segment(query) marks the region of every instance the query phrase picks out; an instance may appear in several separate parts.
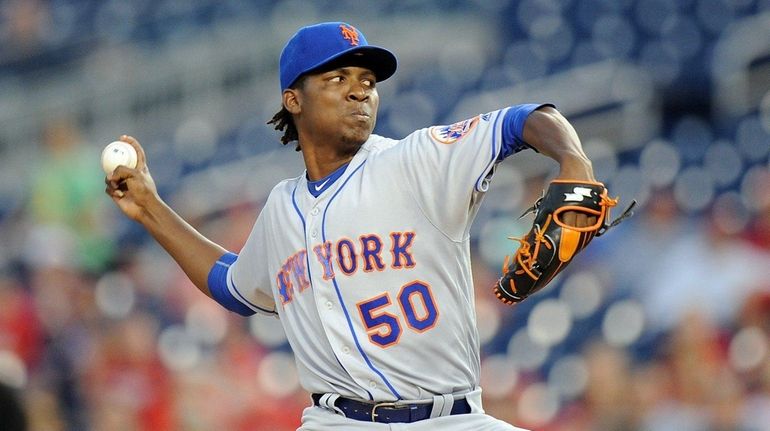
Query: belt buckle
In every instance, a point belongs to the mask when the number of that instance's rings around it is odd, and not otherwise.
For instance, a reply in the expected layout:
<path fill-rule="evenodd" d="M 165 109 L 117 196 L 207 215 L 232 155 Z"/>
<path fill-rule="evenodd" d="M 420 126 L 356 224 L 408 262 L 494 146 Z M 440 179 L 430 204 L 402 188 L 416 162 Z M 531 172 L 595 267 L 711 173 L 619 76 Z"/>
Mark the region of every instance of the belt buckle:
<path fill-rule="evenodd" d="M 394 402 L 383 402 L 375 404 L 372 408 L 371 413 L 371 420 L 372 422 L 376 422 L 376 417 L 379 416 L 375 411 L 379 408 L 387 408 L 389 407 L 396 408 L 398 407 L 396 403 Z"/>

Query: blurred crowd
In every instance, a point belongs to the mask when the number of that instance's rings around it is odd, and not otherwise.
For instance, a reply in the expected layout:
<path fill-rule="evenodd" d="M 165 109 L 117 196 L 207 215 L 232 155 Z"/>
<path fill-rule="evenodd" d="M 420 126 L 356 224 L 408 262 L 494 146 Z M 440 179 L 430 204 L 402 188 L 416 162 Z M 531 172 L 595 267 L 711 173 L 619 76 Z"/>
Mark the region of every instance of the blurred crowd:
<path fill-rule="evenodd" d="M 621 198 L 620 209 L 637 198 L 638 213 L 597 240 L 546 289 L 514 308 L 499 303 L 490 292 L 505 253 L 512 253 L 516 244 L 504 237 L 523 234 L 530 219 L 513 219 L 541 193 L 550 173 L 518 174 L 516 156 L 501 166 L 473 230 L 474 278 L 477 288 L 477 315 L 482 343 L 482 384 L 487 412 L 518 426 L 547 431 L 770 431 L 770 85 L 759 96 L 760 104 L 726 122 L 682 101 L 666 100 L 662 109 L 667 117 L 659 134 L 630 149 L 606 151 L 608 145 L 590 139 L 584 142 L 599 177 Z M 11 184 L 0 184 L 0 196 L 18 196 L 0 205 L 0 430 L 294 430 L 311 399 L 300 387 L 290 350 L 277 319 L 261 317 L 244 318 L 227 312 L 195 289 L 174 262 L 134 224 L 121 218 L 104 192 L 97 143 L 88 141 L 87 122 L 65 113 L 46 116 L 27 167 L 9 166 L 9 149 L 2 152 L 4 170 L 25 173 Z M 503 3 L 491 13 L 516 15 L 522 28 L 530 10 L 547 16 L 575 14 L 573 54 L 549 58 L 536 55 L 527 72 L 547 74 L 596 59 L 628 56 L 650 66 L 662 91 L 689 94 L 709 81 L 701 68 L 687 81 L 687 70 L 707 58 L 720 31 L 738 17 L 770 13 L 770 3 L 762 0 L 683 0 L 675 2 L 644 0 L 566 2 L 534 0 Z M 61 56 L 75 55 L 92 42 L 67 26 L 46 27 L 46 21 L 77 22 L 76 15 L 88 16 L 96 32 L 110 16 L 138 15 L 122 3 L 56 0 L 0 2 L 0 39 L 0 50 L 1 80 L 18 70 L 43 74 L 62 59 L 51 53 L 63 46 Z M 211 239 L 234 251 L 240 249 L 263 203 L 263 197 L 204 209 L 186 207 L 181 214 Z M 160 24 L 189 10 L 221 20 L 238 11 L 249 13 L 274 2 L 198 2 L 162 2 L 152 15 Z M 383 97 L 384 135 L 409 129 L 398 121 L 394 106 L 413 105 L 433 122 L 452 109 L 440 106 L 419 110 L 421 97 L 398 94 L 392 107 Z M 629 36 L 623 30 L 634 27 L 661 34 L 659 50 L 638 48 L 642 35 Z M 564 34 L 530 30 L 528 50 Z M 695 18 L 681 12 L 673 24 L 656 23 L 650 9 L 677 15 L 677 10 L 693 11 Z M 179 157 L 167 156 L 154 164 L 178 173 L 196 173 L 192 167 L 170 169 Z M 223 149 L 246 133 L 237 130 L 213 139 Z M 538 76 L 493 75 L 494 65 L 487 72 L 502 84 Z M 150 25 L 124 26 L 114 33 L 126 38 Z M 590 53 L 580 37 L 606 37 Z M 181 201 L 182 190 L 166 186 L 164 193 Z M 378 7 L 396 14 L 398 1 L 384 2 Z M 416 79 L 399 85 L 412 89 L 428 83 Z M 196 168 L 216 167 L 215 161 L 195 160 Z M 668 42 L 694 51 L 669 52 Z M 602 20 L 602 13 L 632 21 Z M 589 31 L 583 29 L 592 18 L 599 24 Z M 508 37 L 518 41 L 524 36 L 512 30 Z M 152 8 L 146 0 L 133 10 Z M 0 142 L 10 148 L 28 143 Z"/>

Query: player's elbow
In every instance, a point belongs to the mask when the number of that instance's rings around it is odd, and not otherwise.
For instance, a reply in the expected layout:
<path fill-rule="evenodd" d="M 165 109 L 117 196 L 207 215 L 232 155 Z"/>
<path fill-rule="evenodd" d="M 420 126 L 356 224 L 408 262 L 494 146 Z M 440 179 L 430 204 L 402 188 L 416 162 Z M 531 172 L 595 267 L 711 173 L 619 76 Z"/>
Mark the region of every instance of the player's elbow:
<path fill-rule="evenodd" d="M 572 154 L 584 156 L 578 135 L 571 123 L 558 111 L 554 108 L 549 106 L 544 106 L 539 109 L 531 113 L 525 124 L 523 134 L 524 140 L 541 153 L 555 158 L 559 161 L 559 156 Z"/>
<path fill-rule="evenodd" d="M 549 105 L 544 105 L 531 113 L 526 122 L 524 131 L 526 140 L 526 133 L 535 135 L 533 140 L 538 141 L 543 139 L 536 138 L 545 138 L 560 137 L 567 140 L 571 140 L 577 137 L 574 128 L 564 115 L 554 107 Z"/>

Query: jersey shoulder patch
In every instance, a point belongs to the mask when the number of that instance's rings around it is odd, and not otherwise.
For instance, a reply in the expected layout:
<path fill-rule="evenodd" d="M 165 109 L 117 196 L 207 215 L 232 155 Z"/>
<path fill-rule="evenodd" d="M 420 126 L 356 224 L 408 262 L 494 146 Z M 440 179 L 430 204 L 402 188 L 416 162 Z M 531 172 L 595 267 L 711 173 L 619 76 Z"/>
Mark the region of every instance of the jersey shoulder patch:
<path fill-rule="evenodd" d="M 469 133 L 477 124 L 479 120 L 479 116 L 473 118 L 455 123 L 450 125 L 436 126 L 430 128 L 430 136 L 435 140 L 443 144 L 452 144 L 454 143 Z"/>

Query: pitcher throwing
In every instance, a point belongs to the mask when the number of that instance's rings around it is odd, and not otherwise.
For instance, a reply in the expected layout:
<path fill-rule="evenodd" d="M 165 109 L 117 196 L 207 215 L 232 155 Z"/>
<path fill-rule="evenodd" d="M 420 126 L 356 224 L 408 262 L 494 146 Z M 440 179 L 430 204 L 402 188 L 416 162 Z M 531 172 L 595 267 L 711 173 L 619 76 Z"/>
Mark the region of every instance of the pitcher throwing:
<path fill-rule="evenodd" d="M 127 216 L 143 225 L 171 255 L 201 291 L 231 311 L 247 316 L 257 313 L 280 318 L 292 349 L 303 388 L 311 394 L 312 403 L 304 412 L 300 430 L 510 430 L 517 429 L 484 413 L 479 384 L 480 358 L 472 279 L 469 231 L 498 162 L 528 147 L 559 162 L 559 179 L 578 184 L 597 184 L 573 126 L 551 105 L 527 104 L 505 107 L 452 124 L 423 128 L 398 141 L 373 134 L 379 103 L 377 84 L 396 73 L 396 57 L 388 50 L 368 44 L 362 32 L 343 22 L 328 22 L 301 28 L 287 43 L 280 57 L 281 109 L 270 122 L 283 133 L 283 144 L 295 142 L 307 170 L 274 186 L 244 246 L 237 254 L 212 243 L 179 217 L 159 198 L 141 145 L 129 135 L 120 137 L 138 150 L 137 168 L 119 167 L 107 177 L 107 193 Z M 597 215 L 569 209 L 560 218 L 567 226 L 590 227 L 602 222 Z"/>

